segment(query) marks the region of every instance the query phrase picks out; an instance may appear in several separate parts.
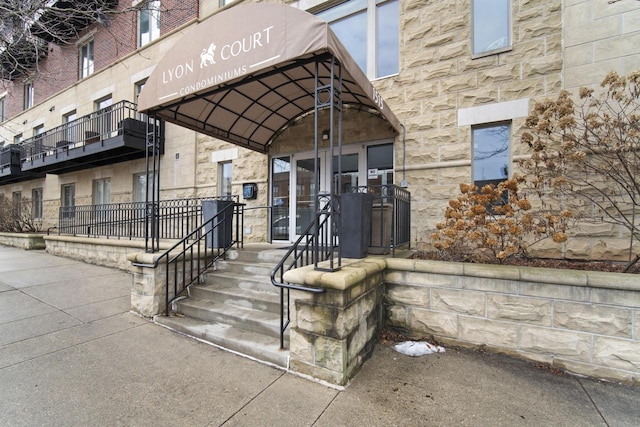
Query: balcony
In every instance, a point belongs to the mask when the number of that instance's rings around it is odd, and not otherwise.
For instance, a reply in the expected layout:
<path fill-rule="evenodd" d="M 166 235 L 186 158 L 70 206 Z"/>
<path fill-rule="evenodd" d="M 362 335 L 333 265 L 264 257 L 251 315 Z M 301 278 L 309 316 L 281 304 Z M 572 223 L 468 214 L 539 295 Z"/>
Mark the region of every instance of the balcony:
<path fill-rule="evenodd" d="M 42 133 L 20 143 L 21 174 L 36 174 L 40 173 L 61 174 L 145 157 L 147 118 L 137 112 L 135 104 L 127 101 L 123 101 Z M 0 176 L 0 184 L 7 182 Z M 161 140 L 161 153 L 163 150 L 163 144 Z"/>
<path fill-rule="evenodd" d="M 21 167 L 21 148 L 17 145 L 10 145 L 1 149 L 0 150 L 0 184 L 8 184 L 32 179 L 36 179 L 44 176 L 44 173 L 30 172 L 22 172 Z"/>

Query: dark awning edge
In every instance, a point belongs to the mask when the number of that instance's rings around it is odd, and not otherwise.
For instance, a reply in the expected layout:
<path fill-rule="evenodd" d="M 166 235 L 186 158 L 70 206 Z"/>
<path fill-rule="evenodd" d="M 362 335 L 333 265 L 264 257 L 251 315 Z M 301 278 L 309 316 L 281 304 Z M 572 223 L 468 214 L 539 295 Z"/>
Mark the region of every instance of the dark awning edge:
<path fill-rule="evenodd" d="M 319 80 L 325 84 L 330 77 L 330 62 L 333 57 L 342 69 L 342 100 L 345 107 L 353 107 L 374 113 L 386 120 L 396 132 L 400 133 L 400 123 L 370 82 L 333 33 L 327 23 L 308 13 L 289 6 L 277 4 L 242 4 L 225 10 L 210 17 L 185 34 L 165 55 L 147 81 L 138 101 L 139 110 L 178 125 L 263 153 L 267 152 L 269 144 L 285 129 L 298 119 L 314 109 L 315 77 L 317 63 Z"/>

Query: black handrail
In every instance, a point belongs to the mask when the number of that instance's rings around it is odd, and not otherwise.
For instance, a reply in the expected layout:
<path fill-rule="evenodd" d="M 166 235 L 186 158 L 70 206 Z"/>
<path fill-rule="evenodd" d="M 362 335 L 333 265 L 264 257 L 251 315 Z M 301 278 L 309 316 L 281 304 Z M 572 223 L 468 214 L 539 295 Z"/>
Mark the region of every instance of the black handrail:
<path fill-rule="evenodd" d="M 280 348 L 284 350 L 284 334 L 290 322 L 290 289 L 315 293 L 321 293 L 326 292 L 324 288 L 309 287 L 285 282 L 284 277 L 285 272 L 294 269 L 324 261 L 333 256 L 333 247 L 322 240 L 322 236 L 327 236 L 326 228 L 337 225 L 330 221 L 332 214 L 330 205 L 326 205 L 318 214 L 315 220 L 309 223 L 295 243 L 290 247 L 282 259 L 271 272 L 271 284 L 280 288 Z M 286 321 L 285 318 L 285 291 L 286 293 Z M 292 256 L 293 259 L 289 265 L 285 265 Z"/>
<path fill-rule="evenodd" d="M 236 216 L 236 224 L 238 223 L 241 212 L 241 204 L 233 202 L 222 209 L 215 215 L 155 259 L 154 264 L 132 263 L 136 267 L 156 268 L 162 263 L 165 268 L 165 315 L 169 316 L 171 304 L 177 299 L 193 284 L 200 284 L 203 273 L 220 259 L 225 256 L 229 249 L 239 242 L 236 228 L 236 236 L 221 246 L 215 242 L 223 239 L 227 234 L 228 221 L 224 221 L 230 208 L 232 210 L 232 214 Z"/>

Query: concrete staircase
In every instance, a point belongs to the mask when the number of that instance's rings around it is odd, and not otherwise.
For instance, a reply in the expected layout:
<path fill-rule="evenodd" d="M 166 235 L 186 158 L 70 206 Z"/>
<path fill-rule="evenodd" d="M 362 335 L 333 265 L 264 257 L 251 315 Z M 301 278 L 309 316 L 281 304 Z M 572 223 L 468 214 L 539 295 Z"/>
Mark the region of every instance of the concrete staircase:
<path fill-rule="evenodd" d="M 230 250 L 227 260 L 218 262 L 214 270 L 206 273 L 205 284 L 191 287 L 189 296 L 174 303 L 175 313 L 171 317 L 156 316 L 155 322 L 169 328 L 238 353 L 282 367 L 288 367 L 288 351 L 280 349 L 280 290 L 271 285 L 270 274 L 272 270 L 285 254 L 285 250 L 259 246 L 243 248 Z M 288 348 L 288 336 L 284 344 Z"/>

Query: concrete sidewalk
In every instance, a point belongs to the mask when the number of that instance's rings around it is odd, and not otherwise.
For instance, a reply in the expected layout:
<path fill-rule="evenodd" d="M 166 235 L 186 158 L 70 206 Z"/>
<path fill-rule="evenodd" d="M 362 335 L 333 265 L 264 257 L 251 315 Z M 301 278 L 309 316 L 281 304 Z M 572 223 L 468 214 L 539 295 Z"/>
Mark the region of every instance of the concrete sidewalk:
<path fill-rule="evenodd" d="M 500 356 L 450 349 L 444 354 L 410 358 L 381 345 L 345 391 L 335 390 L 181 336 L 129 313 L 129 296 L 132 280 L 128 273 L 34 252 L 0 246 L 0 426 L 304 426 L 389 426 L 510 425 L 527 426 L 640 426 L 640 387 L 631 387 L 560 375 L 534 367 L 529 363 Z"/>

